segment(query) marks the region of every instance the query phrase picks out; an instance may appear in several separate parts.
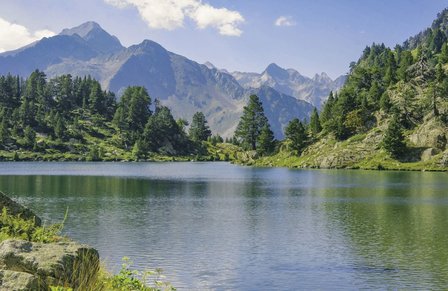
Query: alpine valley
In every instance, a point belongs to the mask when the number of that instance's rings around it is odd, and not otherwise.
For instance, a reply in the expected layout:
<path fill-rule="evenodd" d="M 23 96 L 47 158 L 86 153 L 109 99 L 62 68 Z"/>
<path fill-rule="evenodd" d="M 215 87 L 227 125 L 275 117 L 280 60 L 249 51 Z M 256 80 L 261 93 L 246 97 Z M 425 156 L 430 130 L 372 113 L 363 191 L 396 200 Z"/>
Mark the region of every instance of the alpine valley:
<path fill-rule="evenodd" d="M 285 70 L 271 63 L 262 74 L 236 72 L 232 73 L 215 68 L 211 63 L 201 64 L 167 50 L 157 43 L 147 40 L 127 48 L 122 46 L 119 40 L 104 30 L 96 22 L 88 22 L 71 29 L 65 29 L 54 37 L 46 38 L 19 49 L 0 54 L 0 74 L 9 74 L 27 77 L 36 69 L 42 71 L 50 78 L 66 74 L 79 77 L 90 76 L 99 81 L 103 89 L 111 90 L 119 97 L 128 86 L 143 86 L 147 89 L 152 99 L 158 99 L 164 105 L 170 108 L 175 117 L 190 120 L 195 112 L 200 111 L 204 113 L 213 132 L 225 137 L 232 137 L 243 109 L 250 94 L 257 94 L 263 103 L 266 115 L 277 138 L 283 138 L 283 129 L 289 121 L 296 117 L 303 119 L 309 118 L 314 106 L 320 108 L 331 91 L 337 91 L 343 84 L 345 75 L 333 81 L 324 73 L 311 79 L 291 69 Z"/>

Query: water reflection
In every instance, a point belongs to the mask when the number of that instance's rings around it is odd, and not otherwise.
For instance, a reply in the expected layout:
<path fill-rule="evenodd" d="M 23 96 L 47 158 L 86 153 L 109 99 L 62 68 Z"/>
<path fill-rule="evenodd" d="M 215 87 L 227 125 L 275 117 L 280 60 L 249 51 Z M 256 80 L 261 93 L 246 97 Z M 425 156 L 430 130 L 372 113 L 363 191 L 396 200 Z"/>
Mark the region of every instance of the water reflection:
<path fill-rule="evenodd" d="M 130 256 L 139 268 L 162 267 L 175 286 L 188 289 L 235 289 L 258 290 L 335 289 L 369 288 L 374 289 L 439 289 L 448 286 L 448 235 L 446 231 L 448 219 L 448 180 L 445 173 L 424 173 L 343 171 L 310 171 L 279 169 L 262 169 L 239 167 L 221 163 L 135 164 L 20 163 L 3 165 L 0 170 L 0 190 L 7 192 L 31 207 L 48 221 L 61 221 L 67 206 L 70 212 L 65 231 L 72 237 L 95 246 L 113 269 L 118 267 L 122 256 Z"/>

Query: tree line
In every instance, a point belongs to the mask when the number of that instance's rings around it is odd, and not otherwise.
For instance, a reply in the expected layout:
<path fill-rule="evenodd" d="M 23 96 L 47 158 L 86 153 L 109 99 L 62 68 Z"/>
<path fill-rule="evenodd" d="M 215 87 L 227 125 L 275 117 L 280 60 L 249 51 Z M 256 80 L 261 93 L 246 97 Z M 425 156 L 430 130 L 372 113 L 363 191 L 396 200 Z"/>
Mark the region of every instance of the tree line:
<path fill-rule="evenodd" d="M 172 155 L 198 154 L 205 150 L 201 142 L 209 139 L 212 135 L 206 119 L 202 112 L 198 112 L 194 115 L 188 132 L 186 128 L 190 124 L 184 119 L 175 120 L 169 108 L 162 106 L 158 100 L 152 100 L 145 88 L 137 86 L 127 88 L 118 102 L 114 93 L 103 90 L 100 83 L 89 76 L 81 78 L 64 75 L 48 80 L 43 72 L 36 70 L 26 79 L 13 75 L 0 76 L 0 149 L 25 149 L 37 152 L 44 152 L 49 149 L 70 150 L 77 146 L 81 152 L 91 150 L 84 146 L 88 141 L 88 134 L 100 137 L 102 129 L 113 131 L 113 145 L 128 150 L 132 150 L 137 158 L 143 158 L 150 152 Z"/>

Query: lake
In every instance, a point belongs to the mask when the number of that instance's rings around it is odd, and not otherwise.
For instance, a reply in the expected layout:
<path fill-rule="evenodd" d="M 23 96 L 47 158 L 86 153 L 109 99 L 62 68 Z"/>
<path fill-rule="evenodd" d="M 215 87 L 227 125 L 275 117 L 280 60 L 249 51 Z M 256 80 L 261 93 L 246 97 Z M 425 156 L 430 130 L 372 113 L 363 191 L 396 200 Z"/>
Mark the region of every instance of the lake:
<path fill-rule="evenodd" d="M 68 236 L 97 248 L 111 270 L 118 271 L 123 256 L 130 257 L 137 269 L 161 267 L 171 283 L 180 290 L 201 289 L 227 290 L 368 289 L 448 289 L 448 173 L 358 171 L 340 170 L 293 170 L 281 168 L 254 168 L 237 166 L 226 163 L 0 163 L 0 189 L 29 207 L 49 223 L 62 221 L 67 206 L 70 212 L 64 230 Z"/>

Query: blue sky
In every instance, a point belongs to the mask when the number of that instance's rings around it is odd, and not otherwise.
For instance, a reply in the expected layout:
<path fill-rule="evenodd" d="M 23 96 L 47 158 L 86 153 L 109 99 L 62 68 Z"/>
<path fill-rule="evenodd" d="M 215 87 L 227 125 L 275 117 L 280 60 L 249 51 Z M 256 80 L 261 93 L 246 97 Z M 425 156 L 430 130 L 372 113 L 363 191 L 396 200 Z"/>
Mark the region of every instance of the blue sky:
<path fill-rule="evenodd" d="M 72 27 L 90 20 L 96 21 L 110 33 L 117 36 L 125 46 L 139 43 L 145 39 L 155 40 L 169 50 L 200 62 L 210 61 L 218 67 L 230 70 L 261 72 L 270 63 L 274 62 L 285 68 L 293 68 L 305 75 L 311 76 L 315 73 L 326 72 L 334 78 L 347 72 L 349 63 L 358 59 L 365 46 L 375 42 L 383 42 L 389 46 L 393 46 L 429 26 L 437 13 L 448 6 L 448 0 L 279 0 L 273 1 L 261 0 L 65 0 L 1 0 L 0 5 L 0 49 L 9 50 L 46 35 L 60 32 L 63 28 Z M 176 5 L 178 9 L 170 9 Z"/>

